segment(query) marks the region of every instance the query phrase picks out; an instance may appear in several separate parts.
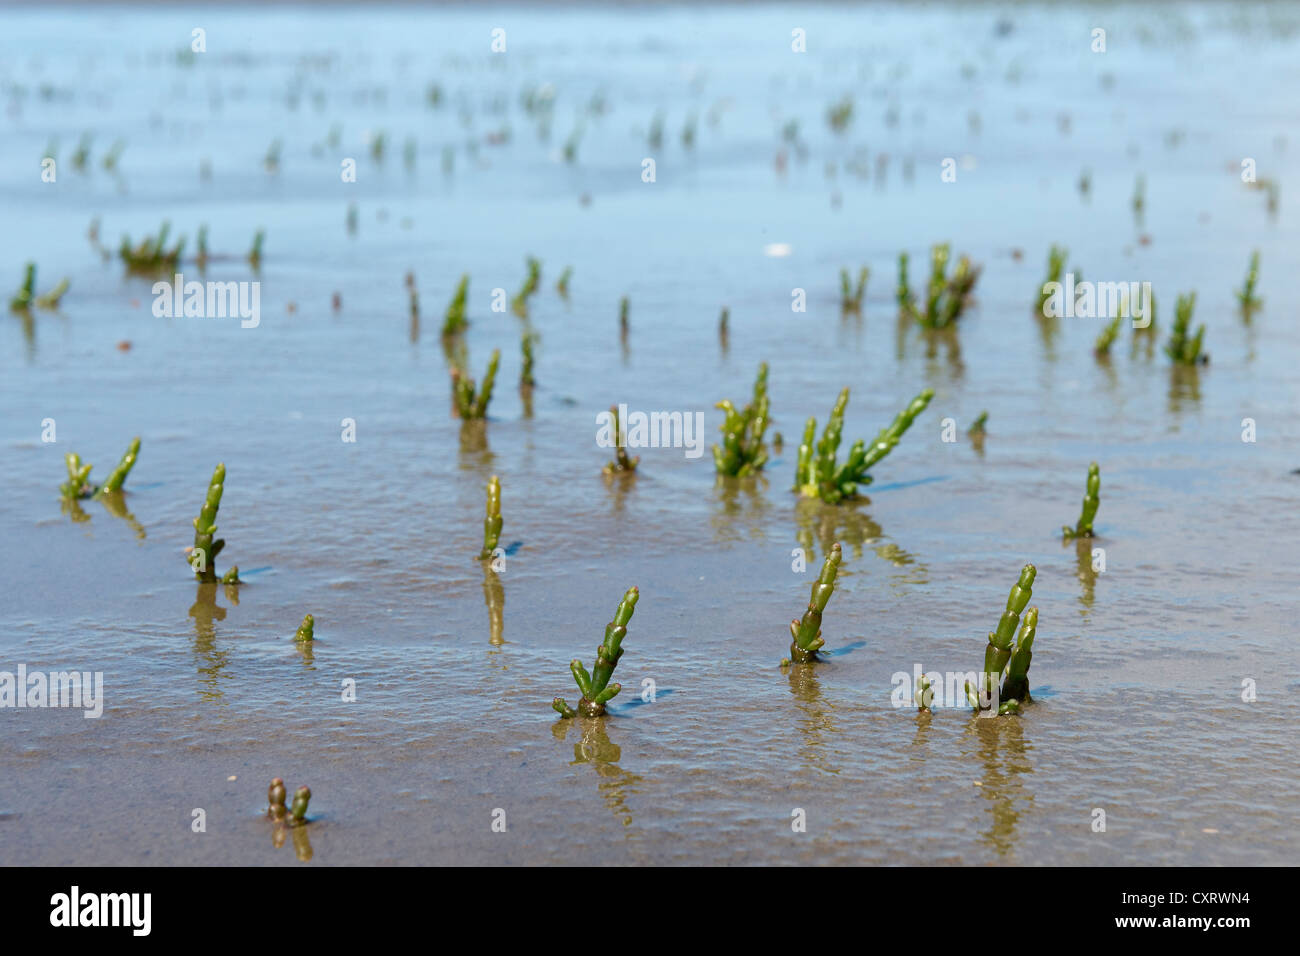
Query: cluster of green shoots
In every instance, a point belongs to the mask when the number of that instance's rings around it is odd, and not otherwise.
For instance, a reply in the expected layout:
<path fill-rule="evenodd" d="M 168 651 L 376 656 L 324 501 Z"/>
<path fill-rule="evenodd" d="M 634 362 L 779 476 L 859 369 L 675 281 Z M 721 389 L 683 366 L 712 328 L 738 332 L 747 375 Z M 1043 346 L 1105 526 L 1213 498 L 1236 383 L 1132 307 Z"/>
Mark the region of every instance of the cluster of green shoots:
<path fill-rule="evenodd" d="M 297 826 L 308 823 L 306 815 L 312 791 L 306 786 L 299 787 L 294 794 L 291 807 L 286 807 L 287 791 L 283 780 L 277 777 L 272 780 L 268 790 L 268 809 L 267 814 L 274 822 Z"/>
<path fill-rule="evenodd" d="M 639 590 L 634 586 L 627 590 L 618 606 L 614 618 L 606 627 L 604 640 L 598 648 L 595 664 L 589 674 L 579 659 L 574 659 L 569 667 L 582 696 L 575 711 L 563 698 L 555 697 L 552 703 L 553 709 L 566 719 L 581 716 L 592 718 L 603 716 L 606 711 L 605 704 L 620 692 L 621 684 L 609 682 L 624 651 L 621 645 L 639 598 Z"/>
<path fill-rule="evenodd" d="M 822 615 L 833 592 L 838 569 L 842 556 L 841 545 L 837 542 L 831 548 L 825 558 L 819 578 L 812 586 L 809 606 L 800 620 L 791 620 L 790 629 L 792 640 L 790 647 L 790 657 L 781 661 L 782 667 L 793 663 L 804 664 L 813 663 L 819 660 L 817 653 L 825 644 L 821 636 Z"/>
<path fill-rule="evenodd" d="M 500 483 L 498 477 L 493 475 L 488 482 L 486 492 L 486 514 L 484 522 L 484 539 L 483 546 L 478 556 L 478 560 L 482 561 L 492 559 L 498 546 L 503 522 L 500 509 L 501 499 Z"/>
<path fill-rule="evenodd" d="M 450 372 L 455 406 L 458 414 L 463 420 L 486 419 L 494 384 L 500 361 L 500 349 L 495 349 L 492 354 L 480 389 L 475 382 L 460 366 L 453 366 Z"/>
<path fill-rule="evenodd" d="M 1079 538 L 1088 538 L 1093 537 L 1093 522 L 1099 507 L 1099 490 L 1100 484 L 1099 467 L 1096 462 L 1091 462 L 1089 468 L 1086 483 L 1086 490 L 1082 505 L 1081 514 L 1074 528 L 1067 526 L 1062 527 L 1063 538 L 1067 540 Z"/>
<path fill-rule="evenodd" d="M 88 480 L 93 465 L 82 463 L 78 455 L 74 453 L 68 453 L 65 458 L 68 475 L 67 481 L 59 487 L 63 498 L 76 499 L 99 497 L 121 491 L 123 485 L 137 459 L 140 446 L 140 438 L 135 436 L 124 454 L 103 485 L 98 486 Z"/>
<path fill-rule="evenodd" d="M 200 515 L 193 520 L 195 530 L 194 543 L 190 551 L 189 562 L 199 582 L 208 583 L 239 584 L 238 566 L 233 566 L 218 580 L 214 561 L 225 545 L 224 539 L 214 539 L 217 528 L 215 522 L 223 493 L 226 470 L 224 464 L 218 464 L 215 468 Z"/>
<path fill-rule="evenodd" d="M 541 269 L 541 262 L 533 257 L 529 256 L 526 261 L 527 269 L 527 276 L 519 291 L 511 301 L 511 311 L 521 318 L 528 316 L 528 300 L 538 289 L 540 285 Z"/>
<path fill-rule="evenodd" d="M 442 332 L 443 338 L 449 338 L 459 334 L 464 331 L 468 324 L 466 316 L 466 306 L 468 294 L 469 274 L 462 274 L 455 293 L 446 311 Z"/>
<path fill-rule="evenodd" d="M 840 273 L 841 303 L 841 311 L 845 313 L 851 312 L 860 313 L 866 285 L 869 275 L 869 269 L 865 266 L 860 268 L 858 273 L 856 287 L 851 286 L 850 274 L 847 269 L 841 268 Z"/>
<path fill-rule="evenodd" d="M 628 474 L 635 472 L 641 456 L 629 457 L 623 442 L 618 410 L 617 405 L 609 407 L 612 418 L 612 426 L 615 439 L 615 459 L 604 466 L 602 470 L 605 475 Z"/>
<path fill-rule="evenodd" d="M 1193 365 L 1204 364 L 1209 361 L 1209 357 L 1202 349 L 1206 326 L 1202 323 L 1194 334 L 1190 334 L 1192 316 L 1195 305 L 1196 294 L 1193 292 L 1186 295 L 1179 295 L 1175 307 L 1175 316 L 1169 340 L 1165 346 L 1166 353 L 1177 365 Z"/>
<path fill-rule="evenodd" d="M 157 235 L 144 237 L 140 243 L 133 245 L 127 235 L 123 236 L 119 249 L 119 256 L 125 264 L 128 271 L 150 273 L 177 268 L 185 245 L 185 237 L 181 237 L 173 247 L 168 249 L 166 245 L 170 231 L 170 223 L 164 220 Z"/>
<path fill-rule="evenodd" d="M 768 459 L 768 454 L 764 444 L 764 435 L 769 419 L 769 401 L 767 393 L 768 364 L 764 362 L 759 365 L 751 402 L 738 412 L 730 400 L 719 401 L 715 407 L 724 410 L 725 418 L 721 428 L 724 444 L 711 446 L 717 474 L 742 477 L 754 474 L 761 470 Z"/>
<path fill-rule="evenodd" d="M 10 310 L 17 312 L 28 312 L 33 305 L 45 309 L 56 309 L 70 286 L 69 279 L 65 277 L 51 290 L 41 295 L 35 294 L 36 270 L 35 263 L 30 262 L 26 264 L 23 284 L 10 301 Z"/>
<path fill-rule="evenodd" d="M 1252 251 L 1247 275 L 1242 288 L 1237 294 L 1242 312 L 1248 317 L 1253 312 L 1262 306 L 1262 300 L 1255 295 L 1258 278 L 1259 260 L 1259 251 Z"/>
<path fill-rule="evenodd" d="M 932 246 L 931 255 L 932 270 L 927 284 L 924 309 L 919 309 L 907 279 L 907 256 L 902 254 L 899 261 L 899 286 L 897 295 L 902 313 L 913 318 L 926 329 L 945 329 L 958 320 L 969 303 L 972 291 L 981 271 L 965 254 L 960 257 L 951 276 L 946 273 L 951 248 L 946 242 Z"/>
<path fill-rule="evenodd" d="M 1017 584 L 1011 589 L 1005 610 L 995 631 L 989 634 L 984 666 L 978 689 L 967 680 L 965 687 L 967 700 L 977 712 L 996 709 L 999 715 L 1018 714 L 1024 704 L 1031 703 L 1027 673 L 1030 666 L 1038 616 L 1038 608 L 1029 608 L 1016 636 L 1016 627 L 1032 595 L 1031 588 L 1037 572 L 1031 563 L 1023 568 Z"/>
<path fill-rule="evenodd" d="M 917 395 L 889 426 L 882 430 L 869 446 L 860 439 L 852 445 L 846 462 L 837 464 L 837 453 L 841 440 L 844 413 L 849 397 L 849 390 L 846 386 L 841 392 L 832 410 L 821 439 L 814 445 L 816 422 L 814 416 L 807 419 L 797 462 L 795 483 L 792 489 L 805 497 L 819 497 L 828 504 L 837 504 L 841 499 L 855 497 L 859 485 L 869 484 L 872 479 L 866 472 L 890 452 L 933 396 L 933 391 L 927 388 Z"/>

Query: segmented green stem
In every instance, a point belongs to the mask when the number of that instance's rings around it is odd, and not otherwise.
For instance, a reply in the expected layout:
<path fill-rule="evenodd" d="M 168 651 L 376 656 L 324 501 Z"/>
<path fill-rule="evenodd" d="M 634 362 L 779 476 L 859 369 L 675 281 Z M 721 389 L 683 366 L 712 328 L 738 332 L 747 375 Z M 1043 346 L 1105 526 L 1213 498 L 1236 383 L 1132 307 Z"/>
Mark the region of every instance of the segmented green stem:
<path fill-rule="evenodd" d="M 723 446 L 712 445 L 712 453 L 717 473 L 732 476 L 745 476 L 761 470 L 769 457 L 762 439 L 768 423 L 769 403 L 767 392 L 768 364 L 760 362 L 751 401 L 742 411 L 737 411 L 730 400 L 724 400 L 714 405 L 725 412 L 725 419 L 720 428 L 724 435 Z"/>
<path fill-rule="evenodd" d="M 570 669 L 582 696 L 576 711 L 562 698 L 554 698 L 552 708 L 563 717 L 570 718 L 578 716 L 599 717 L 606 713 L 605 704 L 620 692 L 621 684 L 609 682 L 624 651 L 621 645 L 639 598 L 639 590 L 634 586 L 625 593 L 611 622 L 607 625 L 603 642 L 598 648 L 595 665 L 589 674 L 579 659 L 571 660 Z"/>
<path fill-rule="evenodd" d="M 817 652 L 824 644 L 821 634 L 822 615 L 834 590 L 834 585 L 841 558 L 841 548 L 839 543 L 835 543 L 827 554 L 818 580 L 812 585 L 809 605 L 801 620 L 791 620 L 790 631 L 793 639 L 790 648 L 790 660 L 795 663 L 811 663 L 817 660 Z"/>
<path fill-rule="evenodd" d="M 500 511 L 500 483 L 498 477 L 493 475 L 487 484 L 486 503 L 486 514 L 484 522 L 484 540 L 483 547 L 479 555 L 479 560 L 486 560 L 492 558 L 498 544 L 503 521 Z"/>
<path fill-rule="evenodd" d="M 1062 531 L 1064 538 L 1069 539 L 1093 537 L 1093 522 L 1099 506 L 1099 490 L 1100 484 L 1099 467 L 1096 462 L 1091 462 L 1089 468 L 1086 483 L 1086 492 L 1083 500 L 1080 518 L 1074 528 L 1063 526 Z"/>
<path fill-rule="evenodd" d="M 222 497 L 226 469 L 222 462 L 215 468 L 200 515 L 193 520 L 195 534 L 191 561 L 200 559 L 201 569 L 195 569 L 196 578 L 201 582 L 214 582 L 218 580 L 215 570 L 215 559 L 225 545 L 224 539 L 213 539 L 217 530 L 216 519 Z"/>
<path fill-rule="evenodd" d="M 462 332 L 467 325 L 466 308 L 469 280 L 469 274 L 462 274 L 453 298 L 446 311 L 442 333 L 443 337 L 450 337 Z"/>
<path fill-rule="evenodd" d="M 128 448 L 99 491 L 100 494 L 115 492 L 120 490 L 133 467 L 137 459 L 141 441 L 139 437 L 134 437 Z"/>

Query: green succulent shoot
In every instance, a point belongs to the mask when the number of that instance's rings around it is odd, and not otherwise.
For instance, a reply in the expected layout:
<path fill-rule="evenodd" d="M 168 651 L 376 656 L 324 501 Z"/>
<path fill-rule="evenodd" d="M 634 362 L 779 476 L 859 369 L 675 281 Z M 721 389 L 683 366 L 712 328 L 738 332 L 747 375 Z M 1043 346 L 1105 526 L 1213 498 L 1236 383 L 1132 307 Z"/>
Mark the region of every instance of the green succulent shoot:
<path fill-rule="evenodd" d="M 454 366 L 451 371 L 452 386 L 456 409 L 460 417 L 465 420 L 485 419 L 490 401 L 500 361 L 500 349 L 493 351 L 481 387 L 477 388 L 474 380 L 465 374 L 459 366 Z"/>
<path fill-rule="evenodd" d="M 967 430 L 967 434 L 972 437 L 982 436 L 986 434 L 986 426 L 989 413 L 984 410 L 972 423 Z"/>
<path fill-rule="evenodd" d="M 629 311 L 630 305 L 628 296 L 623 296 L 620 301 L 619 312 L 620 335 L 626 340 L 630 327 L 629 322 Z"/>
<path fill-rule="evenodd" d="M 738 412 L 730 400 L 719 401 L 715 407 L 724 410 L 725 418 L 721 428 L 724 437 L 722 446 L 712 445 L 712 452 L 717 474 L 741 477 L 759 472 L 769 458 L 764 443 L 764 433 L 768 424 L 769 402 L 767 394 L 768 364 L 760 363 L 751 402 Z"/>
<path fill-rule="evenodd" d="M 640 460 L 640 456 L 629 457 L 624 444 L 617 406 L 611 406 L 610 410 L 615 446 L 615 459 L 604 466 L 602 472 L 607 475 L 620 474 L 629 474 L 635 472 Z"/>
<path fill-rule="evenodd" d="M 226 469 L 224 464 L 218 464 L 215 468 L 201 512 L 193 521 L 195 532 L 194 543 L 188 560 L 199 582 L 208 583 L 238 584 L 238 566 L 234 566 L 218 580 L 214 561 L 225 545 L 224 539 L 215 539 L 217 529 L 216 519 L 224 489 Z"/>
<path fill-rule="evenodd" d="M 1242 312 L 1248 316 L 1262 305 L 1262 300 L 1255 295 L 1258 276 L 1260 254 L 1258 250 L 1254 250 L 1251 255 L 1249 262 L 1248 272 L 1242 288 L 1237 294 Z"/>
<path fill-rule="evenodd" d="M 522 287 L 511 302 L 511 309 L 518 317 L 526 317 L 528 313 L 528 299 L 536 292 L 540 285 L 541 265 L 540 261 L 530 256 L 526 259 L 527 275 Z"/>
<path fill-rule="evenodd" d="M 56 309 L 70 286 L 70 280 L 65 277 L 52 289 L 41 295 L 35 294 L 36 264 L 29 261 L 25 268 L 23 284 L 10 301 L 10 310 L 17 312 L 26 312 L 33 306 L 50 310 Z"/>
<path fill-rule="evenodd" d="M 247 258 L 251 266 L 256 269 L 260 266 L 262 259 L 265 236 L 265 230 L 259 228 L 255 233 L 250 251 Z"/>
<path fill-rule="evenodd" d="M 569 285 L 571 277 L 573 271 L 572 267 L 566 267 L 561 274 L 556 284 L 556 290 L 559 295 L 564 298 L 568 298 L 569 294 Z"/>
<path fill-rule="evenodd" d="M 1031 702 L 1027 677 L 1032 655 L 1031 651 L 1036 632 L 1038 608 L 1029 608 L 1021 625 L 1020 618 L 1031 598 L 1037 568 L 1027 563 L 1010 592 L 1005 610 L 999 621 L 996 631 L 989 634 L 980 688 L 973 687 L 969 681 L 965 685 L 967 700 L 977 712 L 997 708 L 998 715 L 1017 714 L 1023 705 Z M 1018 623 L 1021 631 L 1015 635 Z"/>
<path fill-rule="evenodd" d="M 841 268 L 840 273 L 841 301 L 841 312 L 860 312 L 866 286 L 869 276 L 869 269 L 865 266 L 860 268 L 857 277 L 856 287 L 851 286 L 850 275 L 847 269 Z"/>
<path fill-rule="evenodd" d="M 1119 335 L 1123 318 L 1123 314 L 1117 314 L 1103 329 L 1096 340 L 1094 347 L 1094 352 L 1097 357 L 1103 359 L 1109 356 L 1111 347 Z"/>
<path fill-rule="evenodd" d="M 1068 250 L 1053 243 L 1049 250 L 1048 268 L 1046 277 L 1040 287 L 1037 311 L 1041 315 L 1046 316 L 1045 307 L 1053 295 L 1045 289 L 1051 283 L 1061 284 L 1067 261 Z"/>
<path fill-rule="evenodd" d="M 1166 354 L 1178 365 L 1194 365 L 1207 363 L 1210 357 L 1202 351 L 1205 328 L 1204 324 L 1200 325 L 1194 335 L 1190 333 L 1192 315 L 1195 307 L 1196 293 L 1178 295 L 1175 307 L 1175 317 L 1169 340 L 1165 346 Z"/>
<path fill-rule="evenodd" d="M 537 333 L 525 331 L 521 337 L 521 344 L 522 362 L 519 385 L 521 389 L 529 389 L 535 387 L 536 383 L 534 375 L 534 343 L 537 339 Z"/>
<path fill-rule="evenodd" d="M 807 420 L 797 462 L 794 489 L 805 497 L 819 497 L 829 505 L 857 495 L 859 485 L 869 484 L 872 480 L 867 472 L 892 450 L 933 396 L 933 391 L 927 388 L 917 395 L 869 445 L 860 439 L 851 447 L 847 460 L 842 464 L 837 463 L 837 453 L 841 438 L 844 412 L 849 398 L 849 389 L 845 386 L 836 401 L 820 441 L 813 445 L 817 421 L 811 417 Z"/>
<path fill-rule="evenodd" d="M 283 820 L 287 815 L 286 799 L 287 793 L 283 779 L 276 776 L 271 782 L 268 788 L 268 816 L 276 820 Z"/>
<path fill-rule="evenodd" d="M 445 314 L 442 334 L 445 339 L 459 334 L 467 327 L 466 306 L 468 293 L 469 275 L 464 273 L 460 278 L 457 288 Z"/>
<path fill-rule="evenodd" d="M 833 592 L 838 569 L 842 557 L 841 547 L 838 542 L 832 545 L 825 558 L 819 578 L 812 586 L 809 604 L 801 619 L 791 621 L 790 628 L 792 639 L 790 647 L 790 657 L 782 662 L 783 666 L 789 663 L 807 664 L 818 661 L 817 651 L 825 645 L 821 635 L 822 615 Z"/>
<path fill-rule="evenodd" d="M 294 793 L 290 813 L 293 825 L 302 825 L 308 822 L 306 816 L 312 794 L 310 788 L 304 785 L 299 787 Z"/>
<path fill-rule="evenodd" d="M 301 643 L 311 643 L 314 639 L 314 617 L 310 614 L 306 614 L 295 634 L 294 641 Z"/>
<path fill-rule="evenodd" d="M 907 252 L 900 252 L 898 259 L 898 284 L 896 292 L 896 301 L 902 311 L 909 312 L 914 301 L 914 296 L 909 284 L 908 274 L 909 258 Z"/>
<path fill-rule="evenodd" d="M 551 707 L 565 719 L 580 716 L 592 718 L 603 716 L 606 711 L 605 704 L 620 692 L 621 684 L 609 682 L 623 653 L 622 643 L 639 597 L 639 590 L 635 586 L 628 589 L 617 608 L 614 618 L 606 627 L 604 641 L 598 648 L 594 667 L 589 675 L 579 658 L 570 663 L 570 670 L 582 695 L 576 711 L 562 698 L 555 697 Z"/>
<path fill-rule="evenodd" d="M 477 558 L 481 561 L 491 559 L 498 546 L 503 520 L 500 510 L 500 483 L 498 477 L 494 475 L 490 479 L 487 485 L 486 502 L 486 514 L 484 522 L 484 539 L 483 546 Z"/>
<path fill-rule="evenodd" d="M 1086 485 L 1086 492 L 1083 500 L 1081 514 L 1075 527 L 1063 526 L 1062 530 L 1063 538 L 1067 540 L 1093 537 L 1093 524 L 1099 505 L 1099 490 L 1100 484 L 1099 467 L 1096 462 L 1091 462 L 1089 467 Z"/>
<path fill-rule="evenodd" d="M 68 475 L 67 481 L 59 487 L 64 498 L 79 498 L 98 497 L 120 491 L 138 456 L 140 445 L 140 437 L 135 437 L 103 485 L 98 487 L 88 479 L 93 465 L 82 463 L 78 455 L 70 452 L 65 458 Z"/>
<path fill-rule="evenodd" d="M 930 713 L 931 709 L 930 705 L 933 700 L 933 684 L 924 673 L 916 679 L 915 696 L 918 712 Z"/>
<path fill-rule="evenodd" d="M 925 328 L 934 329 L 947 328 L 959 319 L 969 303 L 972 291 L 981 271 L 981 267 L 974 266 L 968 256 L 960 256 L 951 276 L 946 273 L 950 254 L 950 246 L 946 243 L 933 245 L 931 252 L 931 273 L 926 290 L 925 310 L 919 310 L 911 299 L 903 304 L 904 311 L 912 316 Z"/>

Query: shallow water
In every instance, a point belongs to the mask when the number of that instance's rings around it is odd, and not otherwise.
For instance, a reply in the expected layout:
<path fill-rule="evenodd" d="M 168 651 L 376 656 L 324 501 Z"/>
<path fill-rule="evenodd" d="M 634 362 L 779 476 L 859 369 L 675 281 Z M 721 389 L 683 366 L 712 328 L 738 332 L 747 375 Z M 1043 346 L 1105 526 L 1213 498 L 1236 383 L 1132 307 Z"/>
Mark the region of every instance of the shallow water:
<path fill-rule="evenodd" d="M 1300 9 L 1283 3 L 1059 8 L 1015 5 L 789 8 L 226 9 L 197 16 L 147 8 L 7 10 L 0 39 L 2 255 L 15 287 L 25 260 L 39 262 L 38 292 L 71 277 L 61 310 L 0 320 L 0 442 L 3 448 L 0 669 L 103 671 L 106 711 L 0 709 L 0 860 L 9 863 L 295 863 L 304 833 L 280 847 L 260 812 L 271 776 L 313 787 L 310 856 L 315 863 L 1294 863 L 1297 857 L 1297 559 L 1296 328 L 1288 314 L 1300 261 L 1293 187 Z M 783 449 L 760 481 L 717 483 L 709 456 L 646 448 L 635 480 L 604 480 L 594 416 L 607 406 L 703 413 L 712 442 L 721 398 L 745 399 L 763 359 Z M 1108 364 L 1091 355 L 1100 320 L 1066 319 L 1047 332 L 1032 310 L 1053 241 L 1090 280 L 1153 282 L 1164 341 L 1176 293 L 1195 289 L 1213 363 L 1189 376 L 1121 337 Z M 974 720 L 964 706 L 923 716 L 890 704 L 895 672 L 974 670 L 1020 566 L 1037 564 L 1034 705 L 1021 719 Z M 153 316 L 151 288 L 85 239 L 94 217 L 107 247 L 171 221 L 174 236 L 210 224 L 209 280 L 255 279 L 242 257 L 255 229 L 267 228 L 261 322 Z M 936 395 L 858 503 L 828 509 L 789 493 L 802 421 L 826 416 L 840 386 L 852 386 L 844 437 L 871 437 L 923 386 Z M 895 256 L 908 249 L 919 284 L 931 242 L 948 241 L 985 268 L 956 338 L 931 341 L 894 320 Z M 624 588 L 642 591 L 617 677 L 626 687 L 603 722 L 558 722 L 549 699 L 576 695 L 566 662 L 591 656 Z M 480 376 L 494 347 L 504 354 L 486 435 L 452 418 L 439 325 L 460 273 L 471 273 L 469 365 Z M 213 465 L 229 467 L 219 527 L 245 585 L 198 588 L 182 559 Z M 89 500 L 75 521 L 57 500 L 65 451 L 78 451 L 103 479 L 134 434 L 144 440 L 121 518 Z M 840 540 L 846 560 L 823 624 L 830 660 L 813 668 L 777 668 L 826 548 Z M 491 289 L 517 290 L 528 254 L 544 263 L 528 322 L 540 335 L 531 416 L 516 389 L 522 321 L 491 309 Z M 495 578 L 479 566 L 484 482 L 501 475 L 507 568 Z M 1057 528 L 1075 519 L 1089 460 L 1103 470 L 1096 542 L 1061 545 Z M 839 315 L 838 269 L 873 269 L 861 318 Z M 1257 247 L 1264 310 L 1243 324 L 1233 296 Z M 1282 185 L 1276 210 L 1238 175 L 1245 156 Z M 520 96 L 549 82 L 555 93 L 548 139 Z M 987 408 L 985 443 L 941 440 L 945 417 L 962 429 Z M 412 342 L 402 278 L 415 272 L 423 320 Z M 850 93 L 853 122 L 836 136 L 825 111 Z M 92 167 L 78 174 L 65 157 L 93 131 Z M 291 638 L 308 611 L 319 639 L 306 657 Z M 40 182 L 40 156 L 56 138 L 58 183 Z M 98 163 L 114 138 L 126 144 L 115 176 Z M 207 29 L 207 53 L 184 57 L 194 26 Z M 387 131 L 384 161 L 371 159 L 366 132 Z M 1147 179 L 1142 221 L 1129 206 L 1137 175 Z M 665 115 L 663 147 L 645 143 L 656 110 Z M 285 144 L 277 174 L 261 164 L 274 138 Z M 632 303 L 625 347 L 616 322 L 621 295 Z M 494 26 L 507 28 L 508 53 L 488 52 Z M 1092 27 L 1108 29 L 1108 52 L 1089 52 Z M 722 305 L 732 313 L 727 349 L 715 331 Z M 565 266 L 575 269 L 567 302 L 553 288 Z M 943 158 L 960 159 L 957 183 L 939 180 Z M 790 52 L 792 28 L 807 30 L 808 53 Z M 358 182 L 339 181 L 344 157 L 357 159 Z M 791 312 L 791 289 L 807 289 L 807 313 Z M 781 139 L 794 118 L 805 158 Z M 575 163 L 561 151 L 582 116 Z M 808 549 L 808 573 L 791 571 L 795 547 Z M 1106 572 L 1092 572 L 1091 547 L 1105 547 Z M 207 833 L 191 832 L 192 809 L 206 810 Z M 792 833 L 792 809 L 806 810 L 807 833 Z M 679 135 L 698 116 L 693 149 Z"/>

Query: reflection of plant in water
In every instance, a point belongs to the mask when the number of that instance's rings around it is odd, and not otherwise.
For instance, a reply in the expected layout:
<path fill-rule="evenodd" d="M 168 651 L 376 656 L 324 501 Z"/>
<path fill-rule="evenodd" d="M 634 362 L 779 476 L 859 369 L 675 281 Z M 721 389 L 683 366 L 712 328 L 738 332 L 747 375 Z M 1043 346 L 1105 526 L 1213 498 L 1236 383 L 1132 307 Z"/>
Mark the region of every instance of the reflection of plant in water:
<path fill-rule="evenodd" d="M 1168 406 L 1171 413 L 1179 413 L 1187 406 L 1196 406 L 1201 402 L 1200 383 L 1200 368 L 1196 365 L 1173 364 L 1170 369 L 1170 383 L 1168 395 Z"/>
<path fill-rule="evenodd" d="M 757 540 L 765 537 L 766 518 L 772 506 L 765 492 L 769 484 L 768 480 L 762 473 L 743 478 L 715 475 L 716 500 L 721 505 L 711 516 L 711 525 L 717 538 L 722 541 L 738 541 L 745 537 Z"/>
<path fill-rule="evenodd" d="M 805 766 L 828 773 L 838 773 L 838 768 L 828 763 L 825 748 L 827 739 L 834 739 L 835 729 L 826 706 L 822 700 L 820 684 L 814 667 L 792 667 L 786 672 L 790 691 L 798 706 L 801 717 L 798 729 L 802 737 L 799 753 Z"/>
<path fill-rule="evenodd" d="M 627 802 L 628 796 L 637 792 L 636 788 L 643 778 L 639 775 L 629 772 L 618 766 L 621 756 L 621 748 L 611 741 L 604 721 L 581 720 L 577 721 L 557 721 L 552 726 L 552 734 L 558 740 L 565 741 L 572 727 L 580 727 L 580 737 L 573 744 L 574 760 L 570 765 L 591 764 L 600 779 L 598 788 L 607 806 L 628 827 L 632 822 L 632 814 Z"/>
<path fill-rule="evenodd" d="M 500 645 L 504 643 L 503 631 L 504 627 L 504 607 L 505 601 L 504 586 L 498 573 L 492 569 L 488 563 L 483 566 L 484 573 L 483 590 L 485 601 L 489 611 L 490 645 Z"/>
<path fill-rule="evenodd" d="M 112 516 L 126 521 L 133 531 L 138 539 L 143 540 L 146 536 L 146 532 L 143 526 L 126 507 L 124 494 L 120 491 L 102 492 L 98 497 L 107 512 Z"/>
<path fill-rule="evenodd" d="M 199 583 L 197 589 L 196 600 L 188 612 L 195 622 L 195 634 L 194 651 L 200 662 L 198 669 L 201 687 L 200 696 L 207 700 L 219 700 L 223 695 L 218 682 L 224 676 L 222 672 L 230 660 L 228 653 L 216 647 L 214 621 L 224 621 L 228 611 L 217 604 L 217 583 Z M 236 589 L 227 587 L 227 594 Z"/>
<path fill-rule="evenodd" d="M 829 506 L 816 499 L 801 499 L 797 502 L 795 513 L 797 525 L 796 539 L 805 552 L 807 561 L 814 562 L 819 548 L 823 554 L 836 542 L 849 548 L 854 558 L 862 558 L 864 545 L 871 545 L 875 554 L 880 558 L 889 562 L 896 568 L 914 568 L 900 579 L 909 583 L 925 583 L 928 578 L 928 569 L 909 553 L 894 543 L 880 540 L 883 536 L 883 528 L 857 506 L 861 503 L 870 503 L 869 499 L 859 498 L 849 506 Z"/>
<path fill-rule="evenodd" d="M 463 421 L 460 428 L 458 449 L 461 468 L 469 466 L 466 459 L 477 458 L 483 467 L 490 467 L 494 457 L 489 445 L 487 423 L 482 419 Z"/>
<path fill-rule="evenodd" d="M 1092 549 L 1092 542 L 1086 539 L 1080 538 L 1075 540 L 1077 563 L 1077 576 L 1082 586 L 1080 602 L 1085 608 L 1083 612 L 1084 616 L 1094 603 L 1096 582 L 1098 573 L 1093 564 Z"/>
<path fill-rule="evenodd" d="M 1002 856 L 1011 853 L 1015 846 L 1015 831 L 1025 803 L 1032 803 L 1033 797 L 1024 793 L 1020 775 L 1033 773 L 1033 768 L 1027 757 L 1024 739 L 1024 724 L 1020 721 L 975 720 L 970 722 L 965 732 L 978 737 L 979 759 L 983 766 L 980 792 L 990 803 L 991 829 L 980 838 Z"/>

